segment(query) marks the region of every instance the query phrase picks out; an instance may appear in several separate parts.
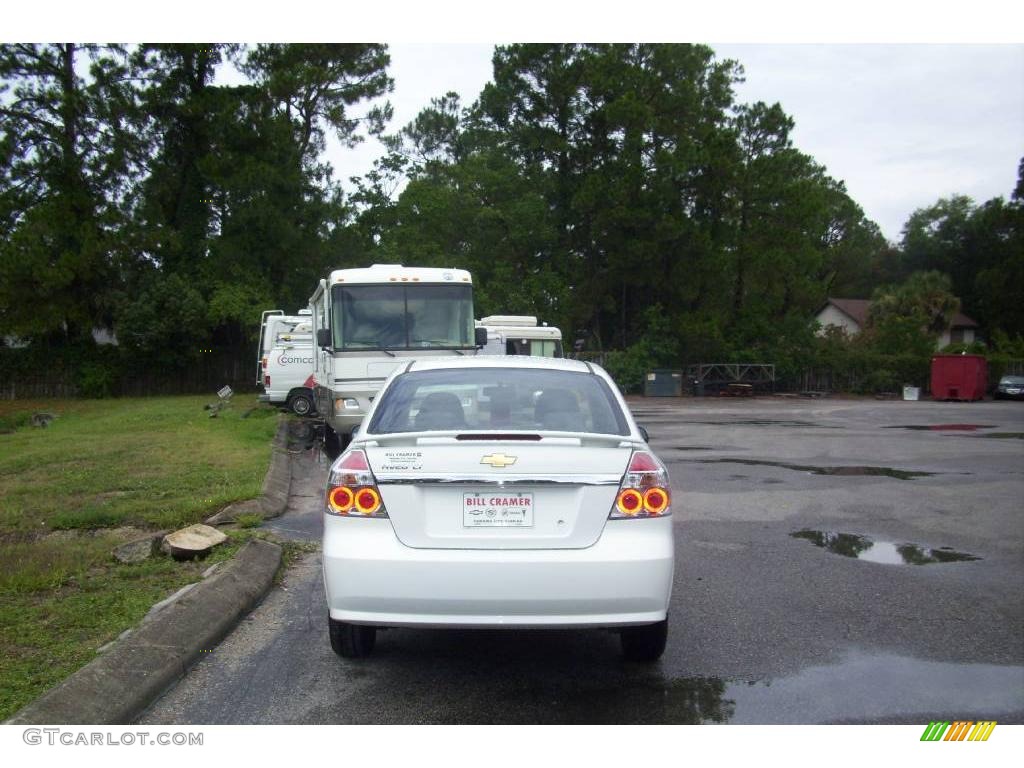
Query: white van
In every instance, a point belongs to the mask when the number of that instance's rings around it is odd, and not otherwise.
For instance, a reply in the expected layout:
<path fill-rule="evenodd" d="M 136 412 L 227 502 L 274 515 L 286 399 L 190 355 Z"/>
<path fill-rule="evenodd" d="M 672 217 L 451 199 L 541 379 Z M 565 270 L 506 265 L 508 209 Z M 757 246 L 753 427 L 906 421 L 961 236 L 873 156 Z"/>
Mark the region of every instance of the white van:
<path fill-rule="evenodd" d="M 287 316 L 280 310 L 269 310 L 263 313 L 261 326 L 259 372 L 259 385 L 263 390 L 258 400 L 289 409 L 298 415 L 305 416 L 315 412 L 313 389 L 314 385 L 313 370 L 312 320 L 310 310 L 300 310 L 298 316 Z"/>

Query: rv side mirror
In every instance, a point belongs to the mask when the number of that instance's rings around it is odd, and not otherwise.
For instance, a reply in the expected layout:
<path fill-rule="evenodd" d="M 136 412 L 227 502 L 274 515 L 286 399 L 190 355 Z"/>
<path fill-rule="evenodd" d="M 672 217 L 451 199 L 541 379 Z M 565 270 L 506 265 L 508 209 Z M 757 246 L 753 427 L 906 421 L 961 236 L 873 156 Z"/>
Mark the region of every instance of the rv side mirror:
<path fill-rule="evenodd" d="M 330 329 L 326 329 L 322 328 L 317 330 L 316 338 L 318 346 L 322 348 L 330 348 L 332 342 Z"/>
<path fill-rule="evenodd" d="M 487 328 L 477 327 L 475 330 L 475 345 L 477 348 L 481 348 L 487 345 L 488 341 L 488 333 Z"/>

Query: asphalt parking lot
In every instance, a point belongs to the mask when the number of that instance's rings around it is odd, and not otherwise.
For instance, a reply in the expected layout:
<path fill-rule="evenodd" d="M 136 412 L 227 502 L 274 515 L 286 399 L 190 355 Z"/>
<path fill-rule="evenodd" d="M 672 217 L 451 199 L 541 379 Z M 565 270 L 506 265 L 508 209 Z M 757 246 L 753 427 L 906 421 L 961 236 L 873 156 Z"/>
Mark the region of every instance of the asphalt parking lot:
<path fill-rule="evenodd" d="M 668 649 L 658 664 L 644 666 L 620 660 L 616 635 L 600 631 L 479 631 L 391 630 L 379 634 L 376 652 L 367 660 L 340 660 L 329 648 L 318 553 L 307 554 L 252 614 L 141 719 L 150 723 L 922 723 L 936 718 L 1024 723 L 1024 404 L 1012 402 L 953 403 L 784 399 L 637 399 L 629 403 L 671 472 L 677 557 Z M 267 526 L 286 538 L 318 540 L 325 462 L 309 451 L 297 455 L 289 510 Z"/>

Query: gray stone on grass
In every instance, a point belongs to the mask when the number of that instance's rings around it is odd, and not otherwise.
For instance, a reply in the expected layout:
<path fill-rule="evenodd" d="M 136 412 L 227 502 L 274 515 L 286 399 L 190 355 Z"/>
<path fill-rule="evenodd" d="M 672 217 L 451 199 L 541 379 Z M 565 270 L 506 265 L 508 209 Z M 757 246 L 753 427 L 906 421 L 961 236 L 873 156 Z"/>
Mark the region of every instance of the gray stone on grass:
<path fill-rule="evenodd" d="M 58 418 L 58 414 L 44 412 L 33 413 L 30 420 L 33 427 L 46 428 L 54 419 Z"/>
<path fill-rule="evenodd" d="M 145 536 L 133 539 L 118 546 L 112 551 L 115 559 L 122 563 L 129 564 L 134 564 L 142 562 L 160 551 L 162 541 L 167 532 L 163 531 L 156 533 L 152 533 Z"/>

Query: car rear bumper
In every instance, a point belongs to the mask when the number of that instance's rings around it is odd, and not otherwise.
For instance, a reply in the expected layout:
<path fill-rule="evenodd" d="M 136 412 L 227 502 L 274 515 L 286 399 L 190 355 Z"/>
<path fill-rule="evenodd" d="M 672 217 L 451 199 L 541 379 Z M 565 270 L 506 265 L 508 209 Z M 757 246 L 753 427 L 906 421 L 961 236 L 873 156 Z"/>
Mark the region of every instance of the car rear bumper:
<path fill-rule="evenodd" d="M 331 618 L 339 621 L 386 626 L 483 627 L 584 627 L 650 624 L 665 619 L 673 583 L 674 547 L 671 518 L 609 521 L 597 543 L 584 549 L 482 550 L 408 548 L 398 540 L 388 519 L 359 519 L 325 516 L 323 551 L 324 581 Z"/>

